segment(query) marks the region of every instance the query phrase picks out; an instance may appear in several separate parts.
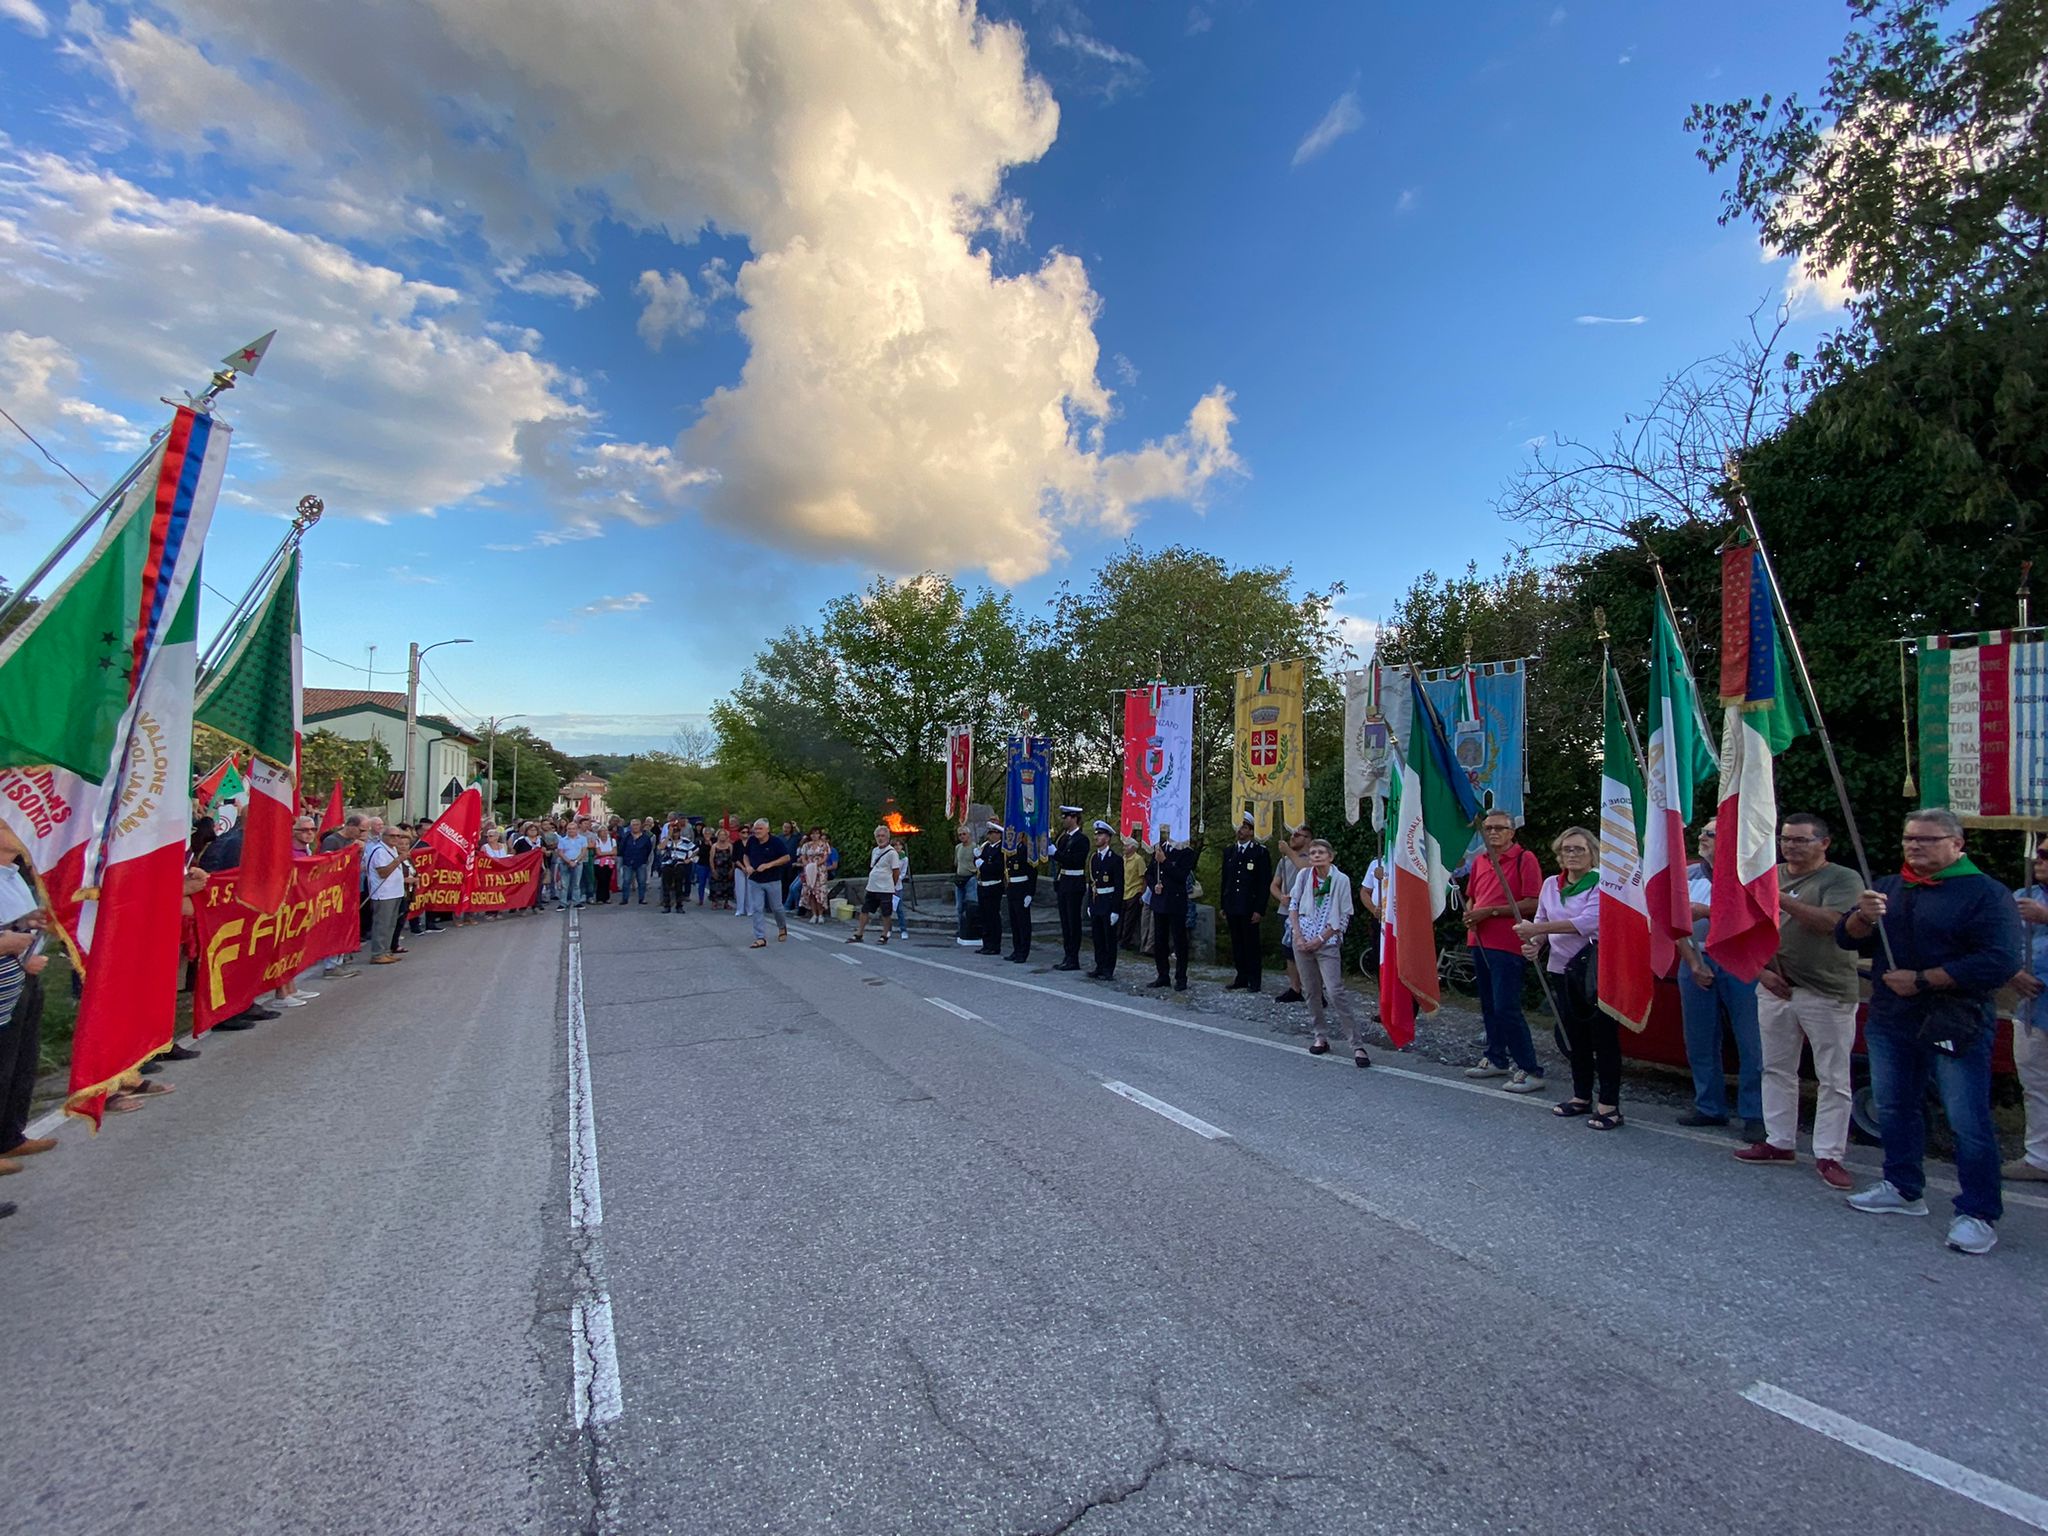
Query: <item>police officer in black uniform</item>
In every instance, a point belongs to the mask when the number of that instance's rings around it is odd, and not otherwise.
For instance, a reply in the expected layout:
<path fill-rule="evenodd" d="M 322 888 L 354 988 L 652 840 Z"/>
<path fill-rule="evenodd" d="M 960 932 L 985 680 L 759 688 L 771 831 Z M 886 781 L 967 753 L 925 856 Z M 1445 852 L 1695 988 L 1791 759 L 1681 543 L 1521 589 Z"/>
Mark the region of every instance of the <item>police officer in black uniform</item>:
<path fill-rule="evenodd" d="M 1088 867 L 1090 851 L 1088 835 L 1081 830 L 1082 808 L 1064 805 L 1059 808 L 1064 827 L 1052 850 L 1056 899 L 1061 930 L 1063 958 L 1053 969 L 1077 972 L 1087 899 Z"/>
<path fill-rule="evenodd" d="M 1162 844 L 1162 856 L 1148 868 L 1147 881 L 1152 894 L 1152 911 L 1154 917 L 1156 980 L 1146 985 L 1162 987 L 1169 985 L 1169 957 L 1174 962 L 1171 983 L 1175 991 L 1185 991 L 1190 942 L 1188 927 L 1190 892 L 1198 852 L 1190 843 L 1167 841 Z"/>
<path fill-rule="evenodd" d="M 1001 954 L 1002 919 L 1006 890 L 1006 855 L 1003 843 L 1004 825 L 999 821 L 991 820 L 985 824 L 985 839 L 977 851 L 977 900 L 980 922 L 981 944 L 979 952 L 985 955 Z"/>
<path fill-rule="evenodd" d="M 1268 910 L 1273 869 L 1270 851 L 1253 837 L 1254 815 L 1247 809 L 1240 820 L 1236 841 L 1222 852 L 1219 906 L 1228 926 L 1236 975 L 1225 990 L 1245 990 L 1255 993 L 1262 991 L 1261 919 Z"/>
<path fill-rule="evenodd" d="M 1031 909 L 1036 893 L 1038 870 L 1028 834 L 1019 830 L 1006 853 L 1006 903 L 1012 943 L 1011 951 L 1006 958 L 1013 963 L 1027 963 L 1032 939 Z"/>
<path fill-rule="evenodd" d="M 1094 823 L 1095 847 L 1087 866 L 1088 905 L 1095 965 L 1088 975 L 1094 979 L 1113 980 L 1118 950 L 1118 928 L 1122 912 L 1122 896 L 1125 874 L 1123 857 L 1115 842 L 1115 827 L 1107 821 L 1097 819 Z"/>

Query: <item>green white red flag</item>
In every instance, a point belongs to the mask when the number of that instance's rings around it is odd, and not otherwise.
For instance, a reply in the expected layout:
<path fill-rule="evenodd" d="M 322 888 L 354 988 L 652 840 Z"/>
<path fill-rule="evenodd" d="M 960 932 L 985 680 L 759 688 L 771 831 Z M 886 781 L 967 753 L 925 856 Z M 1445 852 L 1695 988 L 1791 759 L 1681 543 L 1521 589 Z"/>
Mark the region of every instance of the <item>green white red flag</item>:
<path fill-rule="evenodd" d="M 1597 992 L 1601 1008 L 1631 1029 L 1641 1031 L 1647 1024 L 1654 994 L 1649 913 L 1643 883 L 1641 844 L 1645 806 L 1644 777 L 1636 757 L 1626 719 L 1627 704 L 1618 675 L 1610 664 L 1605 678 L 1598 901 Z"/>
<path fill-rule="evenodd" d="M 200 555 L 225 467 L 231 429 L 208 414 L 180 407 L 148 466 L 113 510 L 94 548 L 47 602 L 0 645 L 0 814 L 25 846 L 56 920 L 84 969 L 85 983 L 74 1033 L 67 1109 L 98 1121 L 106 1093 L 121 1075 L 172 1043 L 184 857 L 190 828 L 189 787 Z"/>
<path fill-rule="evenodd" d="M 1693 926 L 1687 869 L 1687 832 L 1695 812 L 1696 787 L 1715 771 L 1716 759 L 1708 734 L 1704 731 L 1697 687 L 1685 658 L 1669 608 L 1660 590 L 1653 623 L 1650 691 L 1646 708 L 1646 814 L 1643 831 L 1643 881 L 1653 975 L 1668 976 L 1675 972 L 1677 942 L 1690 938 Z"/>
<path fill-rule="evenodd" d="M 294 547 L 261 599 L 238 626 L 221 658 L 199 686 L 194 718 L 250 750 L 249 795 L 237 888 L 242 903 L 257 911 L 270 911 L 283 902 L 291 873 L 302 692 L 299 605 L 300 554 Z"/>
<path fill-rule="evenodd" d="M 1418 675 L 1409 668 L 1412 710 L 1408 747 L 1397 765 L 1399 809 L 1389 846 L 1394 938 L 1388 946 L 1394 955 L 1396 976 L 1422 1013 L 1433 1013 L 1441 1003 L 1434 923 L 1446 904 L 1451 870 L 1470 842 L 1473 822 L 1482 811 L 1468 776 L 1457 766 L 1439 714 L 1424 693 Z"/>
<path fill-rule="evenodd" d="M 216 803 L 236 800 L 246 792 L 246 784 L 241 773 L 237 755 L 231 753 L 194 784 L 193 797 L 201 811 L 209 809 Z"/>

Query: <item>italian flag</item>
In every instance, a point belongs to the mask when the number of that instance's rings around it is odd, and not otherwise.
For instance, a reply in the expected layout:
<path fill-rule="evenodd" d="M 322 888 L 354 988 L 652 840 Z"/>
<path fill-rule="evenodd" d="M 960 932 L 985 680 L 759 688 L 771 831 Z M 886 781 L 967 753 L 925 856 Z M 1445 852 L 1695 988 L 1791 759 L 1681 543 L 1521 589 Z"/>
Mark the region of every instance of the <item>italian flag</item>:
<path fill-rule="evenodd" d="M 1692 936 L 1693 926 L 1687 871 L 1686 837 L 1695 812 L 1695 787 L 1715 771 L 1716 758 L 1702 723 L 1697 687 L 1686 662 L 1669 608 L 1660 590 L 1653 623 L 1651 680 L 1647 709 L 1647 808 L 1643 836 L 1643 883 L 1650 944 L 1649 960 L 1653 975 L 1668 976 L 1675 972 L 1677 943 Z"/>
<path fill-rule="evenodd" d="M 1468 777 L 1456 764 L 1441 720 L 1410 667 L 1411 724 L 1406 753 L 1397 757 L 1398 808 L 1390 848 L 1390 883 L 1396 932 L 1391 945 L 1398 979 L 1423 1013 L 1432 1013 L 1441 1005 L 1434 922 L 1446 904 L 1452 866 L 1470 843 L 1472 824 L 1481 811 Z"/>
<path fill-rule="evenodd" d="M 293 547 L 260 600 L 237 627 L 224 654 L 200 685 L 194 718 L 250 749 L 249 798 L 237 891 L 238 902 L 260 913 L 275 909 L 285 898 L 293 854 L 291 828 L 295 812 L 298 751 L 301 731 L 302 666 L 298 594 L 301 555 Z"/>
<path fill-rule="evenodd" d="M 84 969 L 85 982 L 74 1033 L 67 1109 L 98 1122 L 106 1094 L 123 1074 L 171 1044 L 174 1020 L 183 871 L 188 836 L 199 560 L 227 458 L 229 428 L 203 413 L 181 407 L 148 467 L 111 514 L 94 549 L 56 592 L 0 646 L 0 815 L 23 842 L 57 921 Z"/>
<path fill-rule="evenodd" d="M 247 786 L 240 772 L 236 755 L 231 753 L 194 784 L 193 796 L 201 810 L 209 809 L 216 801 L 235 801 L 246 792 Z"/>
<path fill-rule="evenodd" d="M 1644 809 L 1644 780 L 1630 740 L 1620 679 L 1610 664 L 1606 671 L 1605 689 L 1599 868 L 1597 990 L 1601 1008 L 1631 1029 L 1641 1031 L 1648 1021 L 1654 992 L 1649 911 L 1644 887 L 1641 838 Z"/>

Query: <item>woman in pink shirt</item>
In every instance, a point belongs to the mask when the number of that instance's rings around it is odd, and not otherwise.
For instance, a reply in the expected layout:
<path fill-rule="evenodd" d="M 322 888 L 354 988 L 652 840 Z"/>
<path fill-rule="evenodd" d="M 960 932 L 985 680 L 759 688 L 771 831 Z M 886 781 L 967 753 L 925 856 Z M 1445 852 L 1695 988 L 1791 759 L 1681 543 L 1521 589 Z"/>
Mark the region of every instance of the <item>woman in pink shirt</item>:
<path fill-rule="evenodd" d="M 1589 1128 L 1612 1131 L 1624 1124 L 1618 1103 L 1621 1063 L 1618 1021 L 1599 1006 L 1594 993 L 1599 906 L 1596 837 L 1583 827 L 1569 827 L 1551 844 L 1561 872 L 1541 883 L 1535 918 L 1514 925 L 1527 959 L 1542 960 L 1552 979 L 1549 991 L 1555 1002 L 1571 1059 L 1574 1095 L 1554 1108 L 1559 1117 L 1586 1116 Z M 1589 1100 L 1597 1082 L 1598 1098 Z"/>

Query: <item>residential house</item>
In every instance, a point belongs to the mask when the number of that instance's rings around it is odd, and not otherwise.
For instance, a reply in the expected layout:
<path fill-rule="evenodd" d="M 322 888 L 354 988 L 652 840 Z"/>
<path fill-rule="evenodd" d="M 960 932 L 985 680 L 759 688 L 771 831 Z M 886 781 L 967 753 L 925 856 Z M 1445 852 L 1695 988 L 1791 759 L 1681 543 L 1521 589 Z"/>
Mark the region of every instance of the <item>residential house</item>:
<path fill-rule="evenodd" d="M 436 816 L 483 770 L 482 741 L 442 715 L 421 713 L 416 720 L 411 806 L 402 804 L 406 700 L 403 692 L 309 687 L 302 691 L 305 730 L 326 729 L 347 740 L 382 743 L 393 766 L 386 785 L 386 804 L 357 808 L 382 814 L 387 820 L 414 820 Z"/>

